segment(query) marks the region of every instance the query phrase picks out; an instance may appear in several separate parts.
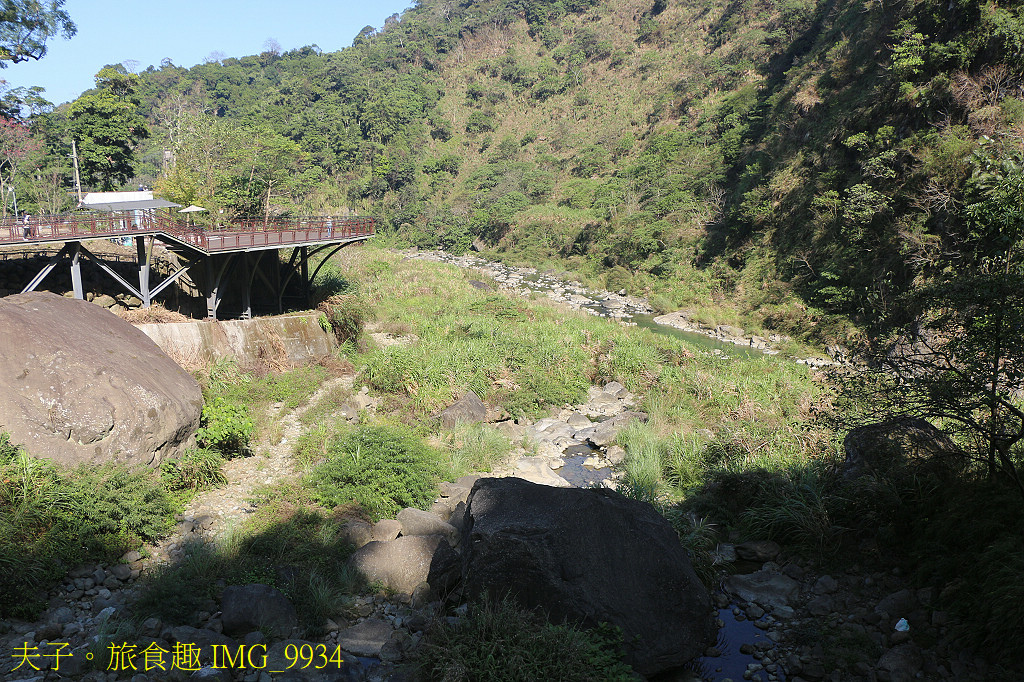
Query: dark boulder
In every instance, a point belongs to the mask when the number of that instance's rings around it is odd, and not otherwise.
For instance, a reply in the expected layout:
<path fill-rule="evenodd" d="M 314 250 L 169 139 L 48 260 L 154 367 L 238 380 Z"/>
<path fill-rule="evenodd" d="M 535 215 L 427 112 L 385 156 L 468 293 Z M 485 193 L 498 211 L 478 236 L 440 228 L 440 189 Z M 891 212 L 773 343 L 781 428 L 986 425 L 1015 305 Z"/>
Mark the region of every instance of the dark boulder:
<path fill-rule="evenodd" d="M 885 473 L 908 464 L 926 464 L 949 469 L 956 469 L 962 466 L 966 460 L 966 454 L 948 435 L 923 419 L 903 416 L 887 421 L 854 428 L 846 436 L 843 443 L 846 455 L 843 474 L 850 479 L 865 473 Z"/>
<path fill-rule="evenodd" d="M 545 612 L 553 622 L 572 622 L 589 628 L 605 622 L 622 628 L 628 660 L 640 674 L 650 675 L 682 665 L 701 654 L 713 638 L 712 603 L 708 591 L 698 580 L 672 526 L 647 503 L 631 500 L 612 490 L 555 488 L 512 478 L 478 480 L 469 498 L 463 537 L 463 579 L 467 595 L 478 596 L 484 594 L 496 599 L 511 596 L 525 606 Z"/>
<path fill-rule="evenodd" d="M 294 606 L 284 594 L 275 588 L 261 584 L 251 584 L 243 586 L 230 586 L 224 589 L 221 601 L 223 631 L 228 635 L 239 636 L 255 630 L 268 630 L 275 636 L 287 636 L 297 624 L 297 616 Z"/>
<path fill-rule="evenodd" d="M 486 420 L 488 412 L 486 406 L 471 389 L 465 393 L 462 398 L 440 413 L 439 417 L 442 425 L 446 428 L 453 428 L 458 423 L 478 423 Z"/>

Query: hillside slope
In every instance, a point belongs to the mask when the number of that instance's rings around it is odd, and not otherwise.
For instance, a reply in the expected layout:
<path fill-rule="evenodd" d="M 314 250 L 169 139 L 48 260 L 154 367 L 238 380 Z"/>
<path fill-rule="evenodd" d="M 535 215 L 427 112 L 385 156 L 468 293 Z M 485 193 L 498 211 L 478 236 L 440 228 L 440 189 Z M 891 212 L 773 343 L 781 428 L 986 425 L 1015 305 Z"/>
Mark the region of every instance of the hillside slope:
<path fill-rule="evenodd" d="M 143 72 L 139 95 L 153 130 L 138 170 L 172 198 L 241 213 L 358 211 L 375 215 L 402 240 L 418 246 L 465 250 L 476 237 L 512 260 L 551 261 L 607 285 L 653 296 L 659 307 L 734 307 L 752 323 L 828 342 L 891 314 L 903 293 L 1020 240 L 1001 217 L 1021 190 L 1021 141 L 1024 137 L 1024 4 L 1018 0 L 911 0 L 899 3 L 851 0 L 425 0 L 377 30 L 365 28 L 346 51 L 324 54 L 316 46 L 182 68 L 169 64 Z M 172 149 L 177 164 L 161 172 L 162 149 Z"/>

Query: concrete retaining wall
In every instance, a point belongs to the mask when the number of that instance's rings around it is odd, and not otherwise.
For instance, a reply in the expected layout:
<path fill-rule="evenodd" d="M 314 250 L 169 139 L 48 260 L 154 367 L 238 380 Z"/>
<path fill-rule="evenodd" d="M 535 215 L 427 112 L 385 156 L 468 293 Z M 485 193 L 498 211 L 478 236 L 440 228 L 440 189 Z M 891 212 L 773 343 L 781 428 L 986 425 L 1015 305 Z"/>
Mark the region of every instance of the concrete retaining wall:
<path fill-rule="evenodd" d="M 136 325 L 170 356 L 186 366 L 233 356 L 241 365 L 263 359 L 285 360 L 297 364 L 303 364 L 331 353 L 335 345 L 333 334 L 324 331 L 319 325 L 319 313 L 305 313 L 247 320 L 178 322 Z"/>

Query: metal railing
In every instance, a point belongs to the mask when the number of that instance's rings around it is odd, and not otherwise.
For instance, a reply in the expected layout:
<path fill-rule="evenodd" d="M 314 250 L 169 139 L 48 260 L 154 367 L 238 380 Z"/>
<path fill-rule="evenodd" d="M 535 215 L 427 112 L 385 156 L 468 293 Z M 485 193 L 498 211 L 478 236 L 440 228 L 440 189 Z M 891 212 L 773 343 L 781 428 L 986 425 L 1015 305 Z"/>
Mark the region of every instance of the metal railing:
<path fill-rule="evenodd" d="M 323 217 L 284 219 L 268 221 L 239 221 L 206 228 L 189 227 L 171 218 L 146 215 L 136 217 L 124 215 L 97 215 L 84 216 L 31 217 L 28 222 L 18 219 L 7 219 L 0 221 L 0 245 L 22 243 L 83 240 L 97 238 L 115 238 L 144 234 L 165 235 L 171 239 L 207 252 L 229 251 L 307 243 L 336 241 L 373 236 L 374 232 L 374 219 L 361 217 Z"/>

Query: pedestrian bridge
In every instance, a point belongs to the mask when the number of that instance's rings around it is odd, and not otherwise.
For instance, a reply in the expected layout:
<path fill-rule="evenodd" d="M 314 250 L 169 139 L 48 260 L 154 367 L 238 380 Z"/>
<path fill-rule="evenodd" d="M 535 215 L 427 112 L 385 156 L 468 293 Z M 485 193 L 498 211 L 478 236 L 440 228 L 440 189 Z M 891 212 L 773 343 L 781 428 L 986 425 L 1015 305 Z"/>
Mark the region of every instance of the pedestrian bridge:
<path fill-rule="evenodd" d="M 23 288 L 22 293 L 35 290 L 52 271 L 63 263 L 70 263 L 73 290 L 76 298 L 84 298 L 81 271 L 82 256 L 93 262 L 148 307 L 154 297 L 187 272 L 206 297 L 208 318 L 216 319 L 218 309 L 227 292 L 239 298 L 242 317 L 251 317 L 254 300 L 263 307 L 281 309 L 286 288 L 297 275 L 298 288 L 308 293 L 310 284 L 324 263 L 338 250 L 349 244 L 366 240 L 374 234 L 374 219 L 362 217 L 319 217 L 230 222 L 207 228 L 193 227 L 167 216 L 138 211 L 133 213 L 56 216 L 34 216 L 0 221 L 0 250 L 21 246 L 63 244 L 62 248 Z M 116 239 L 135 244 L 139 271 L 138 288 L 83 245 L 89 240 Z M 152 254 L 155 240 L 177 255 L 182 265 L 161 282 L 150 286 Z M 292 249 L 288 265 L 284 267 L 279 256 L 281 249 Z M 324 254 L 316 268 L 309 273 L 310 257 Z M 256 280 L 262 284 L 254 289 Z"/>

